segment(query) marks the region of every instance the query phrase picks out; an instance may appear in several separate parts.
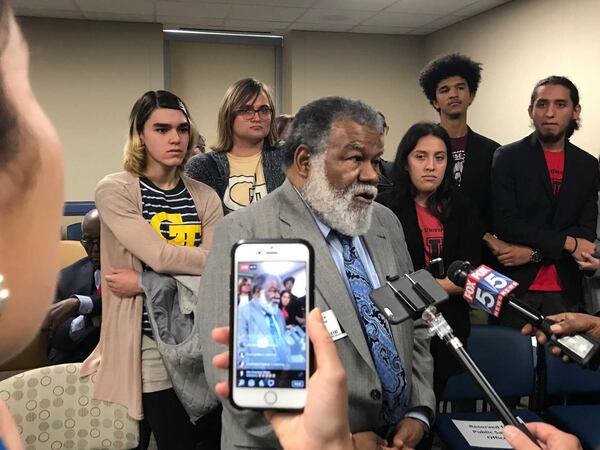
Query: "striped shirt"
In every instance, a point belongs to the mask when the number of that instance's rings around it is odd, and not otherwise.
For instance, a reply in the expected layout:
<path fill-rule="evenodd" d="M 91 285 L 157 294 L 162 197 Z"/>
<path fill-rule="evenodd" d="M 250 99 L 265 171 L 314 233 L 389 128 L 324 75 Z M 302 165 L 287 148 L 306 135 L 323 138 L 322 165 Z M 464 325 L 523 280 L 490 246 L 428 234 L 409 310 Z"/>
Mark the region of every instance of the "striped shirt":
<path fill-rule="evenodd" d="M 139 182 L 142 200 L 142 216 L 163 239 L 172 244 L 198 247 L 202 241 L 202 223 L 197 213 L 193 199 L 181 179 L 175 188 L 170 190 L 162 190 L 145 177 L 141 177 Z M 147 311 L 144 304 L 142 319 L 142 333 L 153 338 L 152 329 L 148 317 Z M 148 266 L 144 265 L 144 270 L 153 270 Z"/>

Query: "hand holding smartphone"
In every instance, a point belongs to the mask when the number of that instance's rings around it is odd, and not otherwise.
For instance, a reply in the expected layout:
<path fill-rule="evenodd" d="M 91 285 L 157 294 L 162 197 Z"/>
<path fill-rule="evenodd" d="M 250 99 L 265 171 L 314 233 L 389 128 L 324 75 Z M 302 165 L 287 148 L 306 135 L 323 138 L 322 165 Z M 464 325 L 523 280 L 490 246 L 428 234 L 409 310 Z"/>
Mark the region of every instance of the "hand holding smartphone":
<path fill-rule="evenodd" d="M 313 306 L 313 250 L 307 242 L 300 240 L 253 240 L 238 242 L 232 249 L 232 273 L 230 293 L 231 311 L 230 324 L 232 332 L 230 336 L 230 367 L 231 401 L 236 407 L 250 409 L 275 409 L 298 410 L 304 407 L 306 400 L 306 390 L 312 367 L 312 351 L 305 327 L 307 314 Z"/>

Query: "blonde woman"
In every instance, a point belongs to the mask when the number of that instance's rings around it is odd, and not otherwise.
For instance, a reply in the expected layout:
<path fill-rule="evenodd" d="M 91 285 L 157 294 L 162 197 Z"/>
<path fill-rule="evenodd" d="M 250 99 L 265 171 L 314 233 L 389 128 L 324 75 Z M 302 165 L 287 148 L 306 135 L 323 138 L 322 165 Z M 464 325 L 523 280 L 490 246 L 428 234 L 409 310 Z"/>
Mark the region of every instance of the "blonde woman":
<path fill-rule="evenodd" d="M 281 185 L 285 179 L 281 165 L 282 151 L 275 147 L 275 142 L 273 122 L 274 106 L 271 96 L 267 87 L 260 81 L 250 78 L 237 81 L 228 88 L 218 114 L 218 141 L 210 153 L 193 157 L 186 166 L 186 174 L 193 179 L 203 182 L 215 189 L 222 201 L 225 214 L 244 207 L 260 199 Z"/>
<path fill-rule="evenodd" d="M 175 95 L 166 91 L 148 91 L 137 101 L 131 111 L 129 133 L 124 153 L 123 172 L 107 175 L 96 187 L 96 203 L 101 219 L 101 244 L 103 307 L 100 344 L 84 363 L 81 373 L 85 376 L 96 373 L 94 398 L 117 403 L 127 407 L 129 415 L 135 419 L 145 419 L 156 439 L 160 449 L 218 448 L 220 435 L 218 410 L 208 414 L 192 425 L 180 400 L 173 389 L 155 342 L 143 301 L 143 293 L 138 280 L 140 271 L 147 270 L 163 273 L 201 275 L 207 258 L 216 224 L 222 216 L 220 201 L 215 192 L 207 186 L 183 176 L 181 172 L 195 145 L 190 136 L 197 136 L 184 103 Z"/>

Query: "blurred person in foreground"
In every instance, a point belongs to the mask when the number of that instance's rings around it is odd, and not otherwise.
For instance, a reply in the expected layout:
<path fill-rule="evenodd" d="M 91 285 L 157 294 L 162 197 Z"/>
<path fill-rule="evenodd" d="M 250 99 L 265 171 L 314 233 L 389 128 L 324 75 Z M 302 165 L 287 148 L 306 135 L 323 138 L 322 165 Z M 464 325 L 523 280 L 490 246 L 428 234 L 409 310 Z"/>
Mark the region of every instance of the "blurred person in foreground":
<path fill-rule="evenodd" d="M 13 16 L 8 2 L 0 0 L 0 212 L 0 297 L 0 363 L 9 359 L 25 347 L 39 330 L 53 298 L 59 266 L 59 240 L 63 201 L 63 168 L 60 143 L 56 131 L 36 100 L 29 82 L 29 55 L 27 45 Z M 24 448 L 14 421 L 4 404 L 0 401 L 0 448 L 19 450 Z M 27 239 L 14 238 L 23 235 L 25 225 L 27 230 Z M 36 274 L 36 283 L 31 283 L 31 274 Z"/>

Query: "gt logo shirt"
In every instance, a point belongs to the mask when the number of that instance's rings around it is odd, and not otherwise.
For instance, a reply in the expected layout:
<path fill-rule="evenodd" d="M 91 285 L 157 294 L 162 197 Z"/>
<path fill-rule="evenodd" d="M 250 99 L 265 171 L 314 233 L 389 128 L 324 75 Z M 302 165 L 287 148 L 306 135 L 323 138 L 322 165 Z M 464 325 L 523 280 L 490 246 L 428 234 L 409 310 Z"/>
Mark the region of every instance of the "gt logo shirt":
<path fill-rule="evenodd" d="M 229 165 L 229 175 L 228 184 L 223 199 L 224 206 L 228 209 L 228 212 L 243 208 L 267 195 L 267 191 L 262 162 L 262 151 L 255 155 L 243 157 L 234 155 L 227 153 L 227 157 Z"/>
<path fill-rule="evenodd" d="M 171 190 L 164 190 L 158 187 L 145 177 L 141 177 L 139 182 L 142 200 L 142 214 L 145 219 L 162 239 L 173 245 L 178 245 L 192 247 L 198 247 L 202 241 L 202 223 L 197 213 L 193 199 L 181 179 L 175 188 Z M 144 303 L 142 315 L 142 333 L 153 339 L 153 332 L 146 308 Z M 153 270 L 145 265 L 143 270 Z"/>

